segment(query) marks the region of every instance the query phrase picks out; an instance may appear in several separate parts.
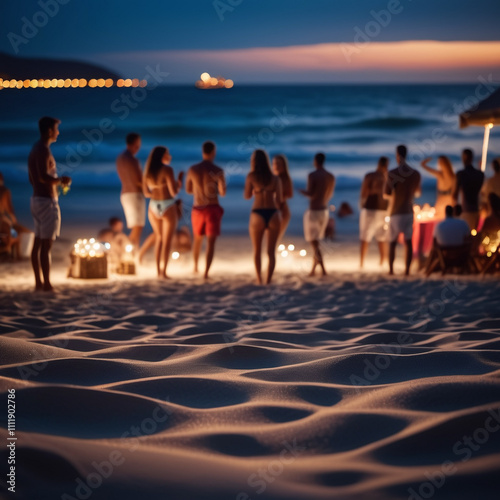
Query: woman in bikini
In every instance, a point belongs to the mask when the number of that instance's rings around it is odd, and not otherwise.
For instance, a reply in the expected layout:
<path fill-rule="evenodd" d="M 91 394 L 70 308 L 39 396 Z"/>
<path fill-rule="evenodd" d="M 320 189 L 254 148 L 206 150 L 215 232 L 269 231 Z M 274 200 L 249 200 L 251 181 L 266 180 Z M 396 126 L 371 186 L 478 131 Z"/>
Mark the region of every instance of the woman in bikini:
<path fill-rule="evenodd" d="M 143 191 L 146 198 L 151 198 L 148 211 L 148 217 L 155 235 L 155 255 L 157 267 L 158 278 L 168 278 L 166 272 L 172 239 L 177 227 L 178 217 L 174 197 L 182 187 L 183 172 L 179 172 L 178 181 L 175 180 L 173 169 L 169 165 L 171 157 L 167 148 L 158 145 L 152 151 L 147 161 L 143 178 Z"/>
<path fill-rule="evenodd" d="M 455 205 L 452 195 L 455 185 L 456 177 L 451 162 L 447 156 L 438 156 L 438 169 L 430 168 L 428 164 L 432 158 L 427 158 L 421 162 L 421 166 L 432 175 L 437 178 L 437 196 L 435 205 L 436 217 L 440 219 L 445 218 L 445 209 L 447 205 Z"/>
<path fill-rule="evenodd" d="M 271 282 L 276 260 L 275 254 L 276 244 L 281 228 L 281 215 L 279 208 L 283 202 L 282 187 L 280 178 L 272 174 L 268 156 L 263 150 L 255 150 L 252 155 L 250 172 L 246 178 L 244 194 L 245 199 L 249 199 L 254 196 L 254 202 L 250 216 L 249 225 L 249 231 L 253 246 L 254 258 L 258 284 L 262 284 L 261 267 L 261 246 L 264 235 L 267 231 L 267 250 L 269 261 L 266 284 Z"/>
<path fill-rule="evenodd" d="M 293 197 L 293 187 L 291 178 L 289 173 L 288 162 L 284 155 L 277 155 L 273 157 L 272 165 L 273 167 L 273 173 L 280 178 L 282 186 L 283 200 L 280 209 L 282 222 L 280 232 L 278 238 L 278 242 L 283 242 L 283 238 L 291 218 L 291 213 L 286 200 Z"/>

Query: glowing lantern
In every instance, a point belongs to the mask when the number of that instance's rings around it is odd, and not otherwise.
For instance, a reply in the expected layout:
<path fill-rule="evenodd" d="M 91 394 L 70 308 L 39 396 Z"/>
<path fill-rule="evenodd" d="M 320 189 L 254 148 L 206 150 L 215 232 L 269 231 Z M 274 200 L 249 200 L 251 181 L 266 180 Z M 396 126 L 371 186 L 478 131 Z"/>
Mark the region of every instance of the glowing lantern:
<path fill-rule="evenodd" d="M 234 82 L 230 79 L 226 80 L 224 85 L 225 87 L 225 88 L 229 89 L 233 87 L 234 86 Z"/>
<path fill-rule="evenodd" d="M 105 82 L 105 86 L 108 88 L 113 86 L 113 80 L 111 79 L 106 79 Z"/>

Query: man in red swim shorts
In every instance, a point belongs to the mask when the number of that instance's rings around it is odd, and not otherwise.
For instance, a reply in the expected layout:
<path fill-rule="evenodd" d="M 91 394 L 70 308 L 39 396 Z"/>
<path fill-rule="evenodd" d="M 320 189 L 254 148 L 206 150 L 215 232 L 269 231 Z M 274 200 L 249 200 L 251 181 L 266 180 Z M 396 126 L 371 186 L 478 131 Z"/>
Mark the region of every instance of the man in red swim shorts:
<path fill-rule="evenodd" d="M 213 259 L 216 239 L 220 234 L 222 216 L 224 211 L 220 205 L 218 197 L 226 195 L 226 185 L 224 171 L 213 163 L 216 153 L 216 148 L 214 142 L 208 141 L 202 145 L 202 162 L 192 166 L 187 172 L 186 183 L 186 193 L 194 195 L 194 205 L 192 211 L 192 225 L 194 237 L 193 251 L 194 261 L 194 273 L 198 272 L 198 261 L 204 236 L 207 236 L 206 267 L 204 276 L 206 280 Z"/>

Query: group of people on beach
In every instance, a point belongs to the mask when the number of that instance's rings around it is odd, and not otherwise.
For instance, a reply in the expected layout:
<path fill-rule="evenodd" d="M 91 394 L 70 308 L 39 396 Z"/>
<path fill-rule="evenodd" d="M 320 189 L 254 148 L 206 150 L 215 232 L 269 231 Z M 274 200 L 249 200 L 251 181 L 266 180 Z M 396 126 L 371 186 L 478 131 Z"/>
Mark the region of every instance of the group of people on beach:
<path fill-rule="evenodd" d="M 176 177 L 170 164 L 171 158 L 168 148 L 159 145 L 150 152 L 143 174 L 136 155 L 142 145 L 139 134 L 131 133 L 126 138 L 127 149 L 117 157 L 117 170 L 122 184 L 121 201 L 130 233 L 131 242 L 138 246 L 145 221 L 146 207 L 145 198 L 150 198 L 148 217 L 154 232 L 155 255 L 158 277 L 166 278 L 172 241 L 177 227 L 179 210 L 175 205 L 175 197 L 183 187 L 193 198 L 191 220 L 194 240 L 193 245 L 194 271 L 198 273 L 198 263 L 203 241 L 206 236 L 206 261 L 204 277 L 208 277 L 214 255 L 216 240 L 221 231 L 221 223 L 224 212 L 218 199 L 226 195 L 226 182 L 224 170 L 215 164 L 216 145 L 209 140 L 202 145 L 202 161 L 189 168 L 184 179 L 184 173 L 180 172 Z M 286 158 L 282 155 L 275 156 L 271 163 L 266 151 L 256 149 L 250 158 L 250 171 L 246 179 L 244 190 L 245 199 L 254 198 L 249 224 L 249 231 L 253 246 L 257 280 L 259 284 L 271 282 L 276 262 L 275 254 L 277 243 L 286 231 L 291 216 L 287 200 L 293 196 L 293 188 Z M 320 246 L 329 218 L 328 203 L 334 192 L 335 177 L 324 169 L 325 155 L 319 152 L 314 158 L 315 171 L 309 175 L 307 189 L 300 192 L 310 199 L 310 207 L 304 217 L 304 229 L 306 240 L 312 243 L 314 259 L 311 275 L 319 265 L 322 273 L 326 274 L 323 262 Z M 267 255 L 269 261 L 265 280 L 262 275 L 261 246 L 267 232 Z M 152 240 L 147 239 L 141 250 L 141 255 Z"/>
<path fill-rule="evenodd" d="M 224 211 L 218 199 L 226 194 L 225 171 L 215 164 L 216 146 L 209 140 L 202 145 L 202 161 L 175 176 L 168 147 L 157 146 L 150 153 L 143 172 L 136 156 L 141 146 L 141 136 L 135 132 L 126 136 L 126 148 L 117 158 L 117 170 L 122 186 L 120 197 L 130 235 L 130 241 L 138 250 L 146 215 L 145 198 L 149 198 L 148 217 L 154 232 L 143 244 L 140 254 L 154 244 L 158 278 L 167 278 L 167 267 L 180 212 L 179 203 L 175 198 L 182 188 L 194 198 L 191 216 L 193 243 L 194 271 L 198 273 L 198 263 L 204 237 L 207 243 L 204 278 L 208 278 Z M 365 175 L 361 190 L 360 236 L 362 268 L 369 242 L 374 238 L 378 240 L 382 262 L 385 256 L 385 244 L 389 242 L 389 272 L 393 275 L 396 245 L 399 235 L 403 234 L 406 249 L 405 274 L 409 274 L 412 257 L 413 205 L 421 190 L 421 174 L 406 163 L 407 147 L 399 144 L 396 149 L 397 167 L 388 171 L 388 157 L 381 157 L 376 170 Z M 249 221 L 249 229 L 258 284 L 271 282 L 276 262 L 275 255 L 277 242 L 283 238 L 291 218 L 287 202 L 294 194 L 286 156 L 276 154 L 271 161 L 265 151 L 257 148 L 252 155 L 244 189 L 244 199 L 254 199 Z M 33 187 L 31 206 L 35 236 L 31 257 L 36 290 L 50 291 L 50 255 L 52 243 L 60 233 L 61 217 L 57 193 L 69 187 L 71 180 L 67 175 L 59 177 L 50 147 L 58 138 L 60 120 L 43 116 L 39 121 L 40 139 L 32 148 L 28 161 L 29 180 Z M 473 167 L 473 152 L 467 148 L 462 155 L 465 168 L 455 175 L 448 159 L 442 155 L 438 160 L 438 169 L 430 168 L 428 158 L 422 162 L 422 167 L 437 178 L 436 215 L 451 217 L 448 207 L 462 203 L 462 218 L 467 222 L 469 230 L 477 228 L 479 217 L 479 196 L 481 191 L 489 201 L 491 216 L 499 216 L 498 205 L 500 198 L 500 163 L 494 160 L 495 176 L 484 183 L 484 174 Z M 314 171 L 309 174 L 306 188 L 299 191 L 309 199 L 309 208 L 303 216 L 304 236 L 313 249 L 312 277 L 319 266 L 322 275 L 326 275 L 320 244 L 329 223 L 329 202 L 335 190 L 335 177 L 325 169 L 325 154 L 319 153 L 314 156 Z M 261 246 L 267 233 L 268 268 L 264 279 L 262 275 Z"/>
<path fill-rule="evenodd" d="M 493 177 L 486 179 L 482 171 L 474 167 L 474 155 L 472 149 L 463 149 L 462 154 L 463 169 L 455 174 L 450 159 L 445 156 L 439 156 L 436 169 L 429 165 L 431 158 L 424 159 L 421 163 L 422 168 L 437 179 L 437 193 L 435 207 L 435 220 L 443 220 L 436 226 L 434 234 L 437 244 L 443 247 L 457 247 L 463 245 L 474 230 L 479 230 L 480 221 L 483 234 L 496 236 L 500 228 L 500 159 L 494 159 L 492 165 L 494 172 Z M 380 157 L 376 171 L 366 174 L 361 187 L 360 239 L 360 265 L 363 266 L 369 243 L 375 238 L 378 241 L 381 265 L 385 259 L 387 241 L 389 243 L 389 271 L 392 275 L 398 235 L 403 234 L 406 252 L 405 263 L 405 275 L 409 274 L 413 254 L 412 241 L 414 218 L 413 200 L 421 195 L 421 174 L 406 163 L 407 149 L 403 144 L 396 148 L 396 159 L 398 166 L 392 170 L 388 170 L 389 160 L 386 156 Z"/>

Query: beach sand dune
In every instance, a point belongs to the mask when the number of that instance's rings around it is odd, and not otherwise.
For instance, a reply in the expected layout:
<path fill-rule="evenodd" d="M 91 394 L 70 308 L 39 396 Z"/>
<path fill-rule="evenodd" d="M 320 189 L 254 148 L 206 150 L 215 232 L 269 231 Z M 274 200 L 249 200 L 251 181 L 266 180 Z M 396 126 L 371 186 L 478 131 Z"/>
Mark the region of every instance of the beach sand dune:
<path fill-rule="evenodd" d="M 253 500 L 476 498 L 483 500 L 498 498 L 500 470 L 500 317 L 497 310 L 500 285 L 496 279 L 481 280 L 462 277 L 391 279 L 377 273 L 335 269 L 326 280 L 312 280 L 279 262 L 275 286 L 254 286 L 249 252 L 237 256 L 249 265 L 236 267 L 230 256 L 219 260 L 209 284 L 188 274 L 189 262 L 179 264 L 179 278 L 165 283 L 137 277 L 95 282 L 64 281 L 64 265 L 56 264 L 55 281 L 59 291 L 55 296 L 30 293 L 29 266 L 21 263 L 17 284 L 7 266 L 0 293 L 0 391 L 5 402 L 7 389 L 16 388 L 16 490 L 20 499 L 176 499 Z M 0 436 L 5 444 L 8 420 L 4 410 L 0 415 Z M 0 452 L 0 462 L 7 463 L 6 448 Z"/>

